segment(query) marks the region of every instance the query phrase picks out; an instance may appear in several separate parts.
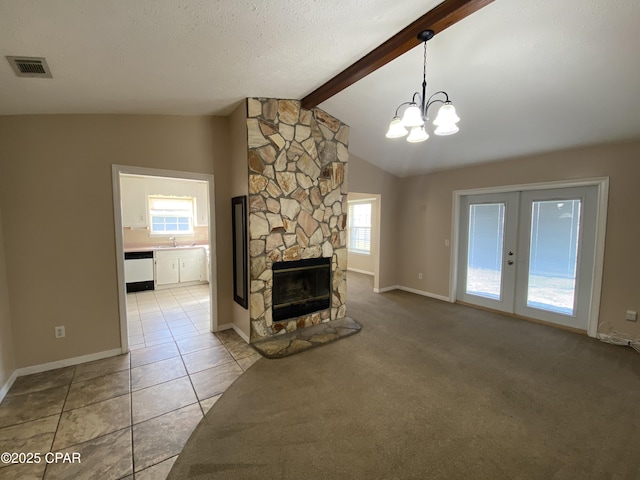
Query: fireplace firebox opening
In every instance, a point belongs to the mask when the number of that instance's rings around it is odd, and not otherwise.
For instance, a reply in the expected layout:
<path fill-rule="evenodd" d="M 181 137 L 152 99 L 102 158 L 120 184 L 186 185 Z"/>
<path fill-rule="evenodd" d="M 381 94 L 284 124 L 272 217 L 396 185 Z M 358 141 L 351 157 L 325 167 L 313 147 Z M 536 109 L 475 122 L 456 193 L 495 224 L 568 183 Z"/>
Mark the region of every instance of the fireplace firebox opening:
<path fill-rule="evenodd" d="M 286 320 L 325 309 L 330 307 L 331 297 L 331 258 L 315 258 L 297 261 L 277 262 L 273 264 L 272 317 L 274 321 Z"/>

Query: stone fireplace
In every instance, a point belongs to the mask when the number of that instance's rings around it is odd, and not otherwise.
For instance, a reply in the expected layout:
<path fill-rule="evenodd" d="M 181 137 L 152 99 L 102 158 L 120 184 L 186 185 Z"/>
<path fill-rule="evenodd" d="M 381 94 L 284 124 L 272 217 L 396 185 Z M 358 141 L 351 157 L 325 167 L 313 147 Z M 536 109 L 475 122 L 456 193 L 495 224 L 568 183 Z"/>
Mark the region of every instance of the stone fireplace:
<path fill-rule="evenodd" d="M 249 167 L 249 216 L 250 324 L 251 342 L 316 324 L 346 317 L 346 276 L 347 172 L 349 127 L 320 109 L 304 110 L 296 100 L 248 98 L 247 105 L 248 161 Z"/>

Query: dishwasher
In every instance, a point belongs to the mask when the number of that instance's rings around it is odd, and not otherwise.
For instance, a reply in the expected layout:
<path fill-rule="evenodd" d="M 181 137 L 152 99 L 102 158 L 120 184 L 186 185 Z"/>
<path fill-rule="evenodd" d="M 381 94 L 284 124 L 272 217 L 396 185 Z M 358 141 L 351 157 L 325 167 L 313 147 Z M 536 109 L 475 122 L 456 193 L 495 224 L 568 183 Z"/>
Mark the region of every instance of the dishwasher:
<path fill-rule="evenodd" d="M 154 256 L 153 251 L 144 251 L 140 252 L 125 252 L 125 280 L 127 293 L 148 290 L 154 290 Z"/>

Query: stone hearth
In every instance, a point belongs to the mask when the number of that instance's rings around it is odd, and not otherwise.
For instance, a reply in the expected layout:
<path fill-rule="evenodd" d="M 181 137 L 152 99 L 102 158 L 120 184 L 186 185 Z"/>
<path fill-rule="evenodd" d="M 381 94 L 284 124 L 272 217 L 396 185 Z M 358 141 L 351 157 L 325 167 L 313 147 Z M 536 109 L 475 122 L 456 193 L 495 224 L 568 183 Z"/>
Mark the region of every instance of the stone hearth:
<path fill-rule="evenodd" d="M 330 343 L 355 334 L 361 331 L 361 325 L 349 317 L 343 317 L 343 318 L 328 322 L 323 323 L 281 335 L 273 336 L 252 344 L 255 350 L 265 357 L 271 359 L 282 358 Z"/>
<path fill-rule="evenodd" d="M 248 163 L 249 167 L 249 216 L 248 223 L 250 239 L 249 253 L 251 342 L 344 317 L 346 313 L 346 275 L 347 261 L 346 238 L 347 212 L 347 172 L 349 127 L 317 107 L 311 110 L 301 108 L 300 101 L 257 98 L 250 98 L 247 102 Z M 331 258 L 331 302 L 329 308 L 295 318 L 274 322 L 272 312 L 272 266 L 274 262 L 283 262 L 321 257 Z"/>

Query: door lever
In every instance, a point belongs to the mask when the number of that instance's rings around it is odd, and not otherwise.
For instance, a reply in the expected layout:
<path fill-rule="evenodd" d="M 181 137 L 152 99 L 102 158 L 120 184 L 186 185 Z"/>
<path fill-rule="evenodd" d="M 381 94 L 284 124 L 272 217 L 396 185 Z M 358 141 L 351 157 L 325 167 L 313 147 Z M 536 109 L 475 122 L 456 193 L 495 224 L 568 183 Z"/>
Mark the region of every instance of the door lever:
<path fill-rule="evenodd" d="M 513 265 L 514 262 L 512 260 L 508 260 L 508 265 Z"/>

